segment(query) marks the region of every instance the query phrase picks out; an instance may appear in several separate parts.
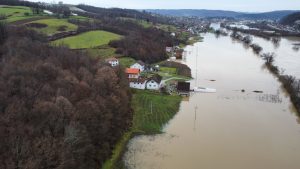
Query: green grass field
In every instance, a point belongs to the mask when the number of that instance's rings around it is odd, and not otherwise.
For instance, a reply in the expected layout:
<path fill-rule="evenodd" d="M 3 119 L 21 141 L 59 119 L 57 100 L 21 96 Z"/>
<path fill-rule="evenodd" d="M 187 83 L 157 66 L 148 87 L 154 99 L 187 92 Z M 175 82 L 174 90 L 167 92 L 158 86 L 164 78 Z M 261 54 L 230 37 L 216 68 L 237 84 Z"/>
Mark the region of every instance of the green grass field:
<path fill-rule="evenodd" d="M 128 57 L 123 57 L 119 59 L 120 64 L 124 66 L 125 67 L 129 67 L 136 62 L 135 59 Z"/>
<path fill-rule="evenodd" d="M 179 96 L 164 95 L 159 93 L 152 92 L 150 91 L 136 90 L 132 100 L 132 106 L 134 110 L 134 118 L 133 127 L 136 132 L 144 134 L 154 134 L 161 133 L 164 125 L 176 114 L 179 109 L 179 106 L 181 101 L 181 97 Z M 151 104 L 152 106 L 152 113 L 151 110 Z"/>
<path fill-rule="evenodd" d="M 58 19 L 55 18 L 51 19 L 43 19 L 31 22 L 29 23 L 38 23 L 45 24 L 48 26 L 44 28 L 33 28 L 37 31 L 47 35 L 52 35 L 56 33 L 68 31 L 72 31 L 76 30 L 78 26 L 71 23 L 69 23 L 67 19 Z M 61 26 L 65 26 L 65 30 L 64 31 L 60 31 L 58 30 Z"/>
<path fill-rule="evenodd" d="M 0 8 L 0 15 L 5 15 L 7 18 L 4 20 L 8 22 L 8 23 L 21 20 L 27 19 L 35 17 L 41 16 L 43 15 L 34 15 L 29 7 L 17 6 L 3 6 L 1 7 Z"/>
<path fill-rule="evenodd" d="M 172 67 L 160 67 L 160 72 L 163 73 L 167 73 L 171 75 L 177 75 L 177 69 Z"/>
<path fill-rule="evenodd" d="M 69 46 L 69 48 L 74 49 L 82 49 L 91 48 L 108 44 L 110 41 L 119 39 L 123 36 L 109 32 L 105 31 L 101 31 L 97 30 L 99 31 L 92 31 L 83 33 L 75 36 L 69 37 L 62 39 L 57 40 L 53 42 L 52 43 L 52 44 L 57 45 L 63 44 Z"/>
<path fill-rule="evenodd" d="M 104 45 L 103 47 L 95 48 L 91 48 L 85 49 L 90 57 L 95 58 L 108 58 L 113 57 L 118 55 L 116 54 L 115 53 L 116 49 L 108 46 L 109 45 Z"/>

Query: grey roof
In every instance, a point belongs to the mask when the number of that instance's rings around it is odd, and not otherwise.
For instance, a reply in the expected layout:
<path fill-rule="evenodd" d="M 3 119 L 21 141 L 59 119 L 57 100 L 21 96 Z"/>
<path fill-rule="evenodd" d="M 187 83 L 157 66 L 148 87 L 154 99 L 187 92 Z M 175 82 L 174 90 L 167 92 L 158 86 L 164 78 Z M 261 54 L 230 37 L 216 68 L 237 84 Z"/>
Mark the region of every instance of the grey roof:
<path fill-rule="evenodd" d="M 139 60 L 138 59 L 137 63 L 143 66 L 145 66 L 145 63 L 143 61 Z"/>
<path fill-rule="evenodd" d="M 154 75 L 147 80 L 150 81 L 152 80 L 158 83 L 158 84 L 161 83 L 162 77 L 159 75 L 156 74 Z"/>

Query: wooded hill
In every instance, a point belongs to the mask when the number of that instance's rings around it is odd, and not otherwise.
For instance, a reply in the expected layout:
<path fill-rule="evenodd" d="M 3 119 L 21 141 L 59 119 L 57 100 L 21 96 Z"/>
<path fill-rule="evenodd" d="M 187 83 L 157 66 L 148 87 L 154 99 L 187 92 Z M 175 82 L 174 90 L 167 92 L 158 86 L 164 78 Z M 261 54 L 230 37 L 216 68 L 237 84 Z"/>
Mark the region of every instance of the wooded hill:
<path fill-rule="evenodd" d="M 300 12 L 296 12 L 296 13 L 291 14 L 285 17 L 280 20 L 280 23 L 284 25 L 292 25 L 297 21 L 299 20 L 300 22 Z"/>
<path fill-rule="evenodd" d="M 153 63 L 167 59 L 167 55 L 165 50 L 166 46 L 172 46 L 177 45 L 180 43 L 186 43 L 186 41 L 171 36 L 169 32 L 153 27 L 146 28 L 142 26 L 131 20 L 121 19 L 124 18 L 133 18 L 136 20 L 142 19 L 152 23 L 150 24 L 161 23 L 159 24 L 168 23 L 168 19 L 161 17 L 155 17 L 145 12 L 139 12 L 134 10 L 118 9 L 106 9 L 102 8 L 80 5 L 77 7 L 87 12 L 83 13 L 80 13 L 80 15 L 96 19 L 100 22 L 77 22 L 82 27 L 91 27 L 100 29 L 126 36 L 123 39 L 111 42 L 110 45 L 115 48 L 117 48 L 117 53 L 122 55 L 131 57 L 137 60 L 141 60 L 148 63 Z"/>
<path fill-rule="evenodd" d="M 6 29 L 2 23 L 0 29 L 1 44 L 0 57 L 0 169 L 24 168 L 35 169 L 43 168 L 78 169 L 90 169 L 100 168 L 105 159 L 110 157 L 112 148 L 123 133 L 130 126 L 132 119 L 132 112 L 130 106 L 131 97 L 126 77 L 120 68 L 113 69 L 104 62 L 93 60 L 82 53 L 72 51 L 63 47 L 52 47 L 47 44 L 44 37 L 31 30 L 27 30 L 23 27 L 10 27 Z"/>

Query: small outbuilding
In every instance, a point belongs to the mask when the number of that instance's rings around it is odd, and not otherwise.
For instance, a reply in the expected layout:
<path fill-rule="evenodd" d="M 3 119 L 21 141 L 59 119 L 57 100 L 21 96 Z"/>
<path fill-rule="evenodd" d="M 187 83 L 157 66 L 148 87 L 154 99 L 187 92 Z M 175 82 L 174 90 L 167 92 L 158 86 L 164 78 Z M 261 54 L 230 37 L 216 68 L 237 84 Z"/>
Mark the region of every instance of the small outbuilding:
<path fill-rule="evenodd" d="M 190 89 L 190 83 L 188 82 L 178 82 L 177 87 L 177 92 L 181 95 L 189 95 Z"/>

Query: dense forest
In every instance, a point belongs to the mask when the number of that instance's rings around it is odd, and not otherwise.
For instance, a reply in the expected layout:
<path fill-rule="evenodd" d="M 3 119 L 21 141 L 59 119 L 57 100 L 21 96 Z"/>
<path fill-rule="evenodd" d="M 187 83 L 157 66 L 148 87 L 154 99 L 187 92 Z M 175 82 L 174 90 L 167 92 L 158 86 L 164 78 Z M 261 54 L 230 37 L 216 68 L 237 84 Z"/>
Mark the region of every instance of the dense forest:
<path fill-rule="evenodd" d="M 92 60 L 83 53 L 71 51 L 63 47 L 49 47 L 44 37 L 34 32 L 21 27 L 12 27 L 6 28 L 5 24 L 0 24 L 0 130 L 0 169 L 19 169 L 23 168 L 38 169 L 42 168 L 81 169 L 100 168 L 105 159 L 109 158 L 112 148 L 125 130 L 129 127 L 132 120 L 132 112 L 130 107 L 131 95 L 129 91 L 126 77 L 120 68 L 113 69 L 101 61 Z"/>

